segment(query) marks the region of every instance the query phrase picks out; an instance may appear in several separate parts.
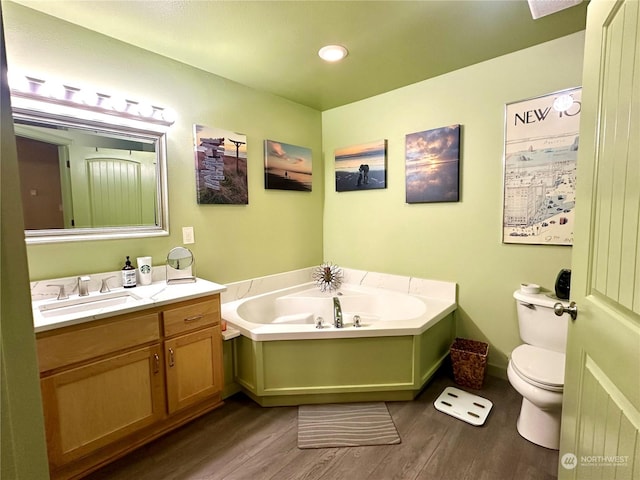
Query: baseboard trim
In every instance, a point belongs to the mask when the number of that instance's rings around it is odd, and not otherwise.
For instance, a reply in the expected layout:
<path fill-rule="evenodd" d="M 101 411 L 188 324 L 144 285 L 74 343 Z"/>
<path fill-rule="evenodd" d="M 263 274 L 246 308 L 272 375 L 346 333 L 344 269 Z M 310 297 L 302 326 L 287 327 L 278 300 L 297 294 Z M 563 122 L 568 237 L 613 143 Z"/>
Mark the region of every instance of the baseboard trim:
<path fill-rule="evenodd" d="M 488 364 L 487 369 L 487 374 L 504 380 L 508 380 L 506 366 Z"/>

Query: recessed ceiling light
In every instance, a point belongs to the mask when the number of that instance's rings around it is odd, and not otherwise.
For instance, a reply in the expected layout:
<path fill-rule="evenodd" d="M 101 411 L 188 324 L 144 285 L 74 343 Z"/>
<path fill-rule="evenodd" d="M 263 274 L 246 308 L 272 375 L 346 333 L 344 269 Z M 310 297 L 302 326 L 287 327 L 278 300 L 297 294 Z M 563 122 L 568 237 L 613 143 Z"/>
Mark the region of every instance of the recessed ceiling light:
<path fill-rule="evenodd" d="M 348 54 L 348 50 L 344 46 L 338 45 L 328 45 L 323 47 L 318 51 L 318 55 L 324 60 L 328 62 L 334 62 L 344 59 Z"/>

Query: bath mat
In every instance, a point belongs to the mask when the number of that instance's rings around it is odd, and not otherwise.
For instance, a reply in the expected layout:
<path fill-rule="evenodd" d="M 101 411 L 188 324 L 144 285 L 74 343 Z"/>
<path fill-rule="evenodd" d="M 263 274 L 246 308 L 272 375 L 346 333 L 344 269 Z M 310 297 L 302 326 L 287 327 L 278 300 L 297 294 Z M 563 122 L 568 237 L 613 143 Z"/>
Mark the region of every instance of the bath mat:
<path fill-rule="evenodd" d="M 381 445 L 400 444 L 401 440 L 392 419 L 384 402 L 368 402 L 366 403 L 332 404 L 318 405 L 302 405 L 298 407 L 298 448 L 302 449 L 313 448 L 343 447 L 371 445 Z"/>
<path fill-rule="evenodd" d="M 476 426 L 484 425 L 493 405 L 489 400 L 453 387 L 447 387 L 434 403 L 435 408 L 444 413 Z"/>

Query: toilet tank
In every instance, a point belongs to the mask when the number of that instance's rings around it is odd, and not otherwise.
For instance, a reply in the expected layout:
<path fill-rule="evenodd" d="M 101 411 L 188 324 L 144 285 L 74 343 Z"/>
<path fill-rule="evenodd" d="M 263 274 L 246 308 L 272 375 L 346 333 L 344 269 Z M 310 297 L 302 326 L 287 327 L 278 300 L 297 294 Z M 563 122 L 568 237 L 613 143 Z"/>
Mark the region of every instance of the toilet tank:
<path fill-rule="evenodd" d="M 513 295 L 516 301 L 520 338 L 527 344 L 563 353 L 566 351 L 569 315 L 565 313 L 561 316 L 555 315 L 553 308 L 556 302 L 560 302 L 567 308 L 570 303 L 559 299 L 550 292 L 543 292 L 535 294 L 530 294 L 517 290 Z"/>

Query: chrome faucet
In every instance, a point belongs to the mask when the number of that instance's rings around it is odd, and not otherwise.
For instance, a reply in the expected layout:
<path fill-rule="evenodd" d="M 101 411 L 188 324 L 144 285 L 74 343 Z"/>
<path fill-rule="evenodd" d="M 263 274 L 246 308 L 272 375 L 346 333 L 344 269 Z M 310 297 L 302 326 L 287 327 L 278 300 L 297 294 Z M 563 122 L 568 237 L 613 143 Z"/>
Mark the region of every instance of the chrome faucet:
<path fill-rule="evenodd" d="M 79 296 L 89 296 L 88 285 L 90 278 L 89 276 L 80 276 L 82 277 L 78 277 L 78 292 Z"/>
<path fill-rule="evenodd" d="M 115 276 L 111 276 L 109 277 L 103 278 L 102 281 L 100 291 L 100 293 L 106 293 L 110 292 L 110 287 L 109 289 L 108 281 L 113 278 L 115 278 Z"/>
<path fill-rule="evenodd" d="M 336 328 L 343 328 L 343 317 L 342 310 L 339 298 L 336 295 L 333 299 L 334 324 L 335 329 Z"/>
<path fill-rule="evenodd" d="M 68 295 L 66 294 L 65 287 L 63 284 L 48 284 L 47 287 L 55 287 L 59 288 L 59 292 L 57 298 L 57 300 L 63 300 L 68 299 Z"/>

